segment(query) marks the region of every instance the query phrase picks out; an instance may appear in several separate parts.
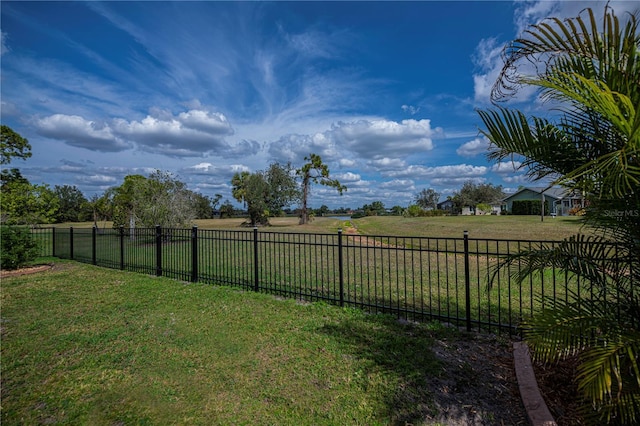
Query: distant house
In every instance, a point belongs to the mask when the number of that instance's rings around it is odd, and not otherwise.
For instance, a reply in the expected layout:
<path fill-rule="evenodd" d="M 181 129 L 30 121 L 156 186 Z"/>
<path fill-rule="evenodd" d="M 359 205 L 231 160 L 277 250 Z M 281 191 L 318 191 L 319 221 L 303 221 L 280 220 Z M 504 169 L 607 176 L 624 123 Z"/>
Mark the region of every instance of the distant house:
<path fill-rule="evenodd" d="M 487 214 L 493 215 L 497 215 L 501 214 L 502 206 L 500 202 L 495 202 L 497 203 L 492 203 L 490 204 L 491 210 L 486 212 L 481 211 L 476 205 L 475 214 L 478 215 L 489 215 Z"/>
<path fill-rule="evenodd" d="M 503 207 L 507 212 L 512 213 L 513 202 L 519 200 L 528 200 L 540 202 L 545 202 L 547 208 L 547 212 L 552 215 L 565 216 L 569 215 L 569 211 L 576 207 L 585 207 L 585 200 L 577 191 L 570 191 L 564 188 L 556 187 L 547 188 L 539 187 L 525 187 L 503 199 Z"/>
<path fill-rule="evenodd" d="M 440 210 L 444 210 L 450 213 L 454 212 L 453 211 L 454 204 L 452 200 L 448 199 L 444 201 L 437 204 L 437 209 Z"/>
<path fill-rule="evenodd" d="M 475 215 L 475 210 L 468 206 L 464 207 L 463 207 L 460 214 L 464 216 L 469 215 Z"/>

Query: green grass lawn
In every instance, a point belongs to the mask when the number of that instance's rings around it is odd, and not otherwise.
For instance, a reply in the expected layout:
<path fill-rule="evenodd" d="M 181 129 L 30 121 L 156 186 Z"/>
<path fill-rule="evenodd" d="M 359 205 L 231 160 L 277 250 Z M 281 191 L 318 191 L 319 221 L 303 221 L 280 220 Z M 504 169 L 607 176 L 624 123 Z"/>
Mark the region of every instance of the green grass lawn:
<path fill-rule="evenodd" d="M 408 218 L 397 216 L 372 216 L 348 221 L 357 228 L 361 235 L 383 235 L 444 238 L 461 238 L 465 230 L 469 231 L 470 238 L 538 240 L 560 240 L 580 232 L 591 233 L 590 229 L 583 227 L 581 218 L 574 216 L 552 218 L 546 216 L 542 222 L 539 216 L 451 216 Z M 309 224 L 300 226 L 296 217 L 270 218 L 271 226 L 259 229 L 277 232 L 334 233 L 340 228 L 345 228 L 346 222 L 332 217 L 317 217 Z M 241 226 L 245 219 L 239 218 L 230 219 L 204 219 L 193 222 L 201 229 L 248 229 Z M 70 226 L 84 228 L 93 226 L 92 222 L 58 224 L 54 226 L 66 228 Z M 99 228 L 111 228 L 112 222 L 98 222 Z"/>
<path fill-rule="evenodd" d="M 55 271 L 2 280 L 2 424 L 276 424 L 280 425 L 381 424 L 415 422 L 434 410 L 425 380 L 440 375 L 442 369 L 431 348 L 434 339 L 456 339 L 457 332 L 431 324 L 407 325 L 382 315 L 367 315 L 355 309 L 340 309 L 323 304 L 303 304 L 266 295 L 201 284 L 193 284 L 57 260 Z"/>
<path fill-rule="evenodd" d="M 487 323 L 516 326 L 522 318 L 529 317 L 538 305 L 537 297 L 543 294 L 563 298 L 568 288 L 575 289 L 575 280 L 568 280 L 559 272 L 550 271 L 542 277 L 536 276 L 519 286 L 504 270 L 489 287 L 497 257 L 496 253 L 511 253 L 529 247 L 525 244 L 487 241 L 481 239 L 559 239 L 579 232 L 583 228 L 578 217 L 547 219 L 543 222 L 532 216 L 465 216 L 409 218 L 386 216 L 349 220 L 362 234 L 379 236 L 374 239 L 383 246 L 416 249 L 412 251 L 375 248 L 371 243 L 348 236 L 343 237 L 344 277 L 344 294 L 350 306 L 363 306 L 371 311 L 408 310 L 411 319 L 440 318 L 464 320 L 466 313 L 463 246 L 461 238 L 464 230 L 470 231 L 470 287 L 471 291 L 470 320 Z M 272 226 L 261 228 L 258 269 L 260 290 L 282 295 L 286 294 L 311 300 L 339 298 L 336 231 L 347 226 L 347 221 L 331 218 L 318 218 L 309 226 L 298 226 L 296 218 L 272 218 Z M 217 284 L 227 284 L 253 288 L 254 267 L 251 229 L 240 227 L 242 219 L 214 219 L 197 222 L 200 229 L 198 272 L 201 281 Z M 191 280 L 191 245 L 188 229 L 183 240 L 177 238 L 162 248 L 163 273 L 167 276 L 183 280 Z M 155 273 L 155 246 L 142 238 L 124 240 L 124 259 L 129 269 L 151 274 Z M 120 268 L 119 237 L 107 226 L 107 231 L 98 236 L 98 265 Z M 91 233 L 79 228 L 75 233 L 74 258 L 91 263 Z M 225 230 L 213 238 L 207 228 L 215 228 Z M 434 236 L 456 240 L 427 239 Z M 426 249 L 449 252 L 435 254 Z M 386 238 L 379 235 L 399 235 Z"/>
<path fill-rule="evenodd" d="M 494 239 L 540 240 L 560 240 L 580 232 L 592 232 L 582 226 L 581 218 L 573 216 L 552 218 L 547 216 L 542 222 L 539 216 L 450 216 L 407 218 L 392 216 L 368 217 L 357 219 L 351 221 L 363 235 L 396 235 L 400 236 L 462 238 L 464 230 L 469 231 L 469 238 Z"/>
<path fill-rule="evenodd" d="M 469 231 L 470 238 L 537 240 L 561 240 L 579 232 L 588 233 L 592 231 L 583 227 L 581 218 L 574 216 L 552 218 L 546 216 L 542 222 L 539 216 L 450 216 L 407 218 L 399 216 L 372 216 L 348 221 L 356 227 L 359 233 L 365 235 L 383 235 L 446 238 L 462 238 L 464 230 Z M 336 233 L 338 228 L 345 228 L 345 221 L 329 217 L 315 218 L 309 225 L 299 226 L 296 218 L 271 218 L 269 231 L 321 233 Z M 243 219 L 212 219 L 210 220 L 197 220 L 196 224 L 201 228 L 221 229 L 238 228 Z"/>

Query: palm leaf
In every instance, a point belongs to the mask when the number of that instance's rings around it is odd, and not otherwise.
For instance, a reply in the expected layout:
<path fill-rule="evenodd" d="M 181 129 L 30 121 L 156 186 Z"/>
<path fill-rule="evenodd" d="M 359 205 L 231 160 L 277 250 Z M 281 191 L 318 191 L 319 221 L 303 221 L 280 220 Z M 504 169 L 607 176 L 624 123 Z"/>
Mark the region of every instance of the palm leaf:
<path fill-rule="evenodd" d="M 504 108 L 478 112 L 486 128 L 482 133 L 492 142 L 488 159 L 501 161 L 506 158 L 523 158 L 521 167 L 533 179 L 556 175 L 555 183 L 588 194 L 587 222 L 603 232 L 601 237 L 578 236 L 556 244 L 548 244 L 500 259 L 490 280 L 490 286 L 504 267 L 518 283 L 549 268 L 564 271 L 570 279 L 575 277 L 584 297 L 571 293 L 567 300 L 541 299 L 543 309 L 522 325 L 524 336 L 534 349 L 535 356 L 549 362 L 571 354 L 580 354 L 578 376 L 581 391 L 589 399 L 600 421 L 635 424 L 640 420 L 640 377 L 638 365 L 639 348 L 640 298 L 638 287 L 640 280 L 640 35 L 637 16 L 631 15 L 624 26 L 607 6 L 600 29 L 591 8 L 573 20 L 550 18 L 534 26 L 504 49 L 505 64 L 492 92 L 493 102 L 513 95 L 523 84 L 539 88 L 542 99 L 555 101 L 561 117 L 557 123 Z M 613 239 L 617 244 L 609 244 L 606 239 Z"/>
<path fill-rule="evenodd" d="M 579 383 L 578 388 L 597 410 L 602 418 L 609 422 L 615 419 L 622 419 L 624 424 L 636 420 L 637 412 L 634 408 L 633 400 L 637 402 L 640 391 L 640 378 L 638 364 L 638 358 L 640 354 L 640 334 L 636 332 L 628 332 L 616 327 L 612 322 L 613 330 L 608 330 L 605 341 L 600 335 L 599 341 L 581 355 L 577 376 Z"/>

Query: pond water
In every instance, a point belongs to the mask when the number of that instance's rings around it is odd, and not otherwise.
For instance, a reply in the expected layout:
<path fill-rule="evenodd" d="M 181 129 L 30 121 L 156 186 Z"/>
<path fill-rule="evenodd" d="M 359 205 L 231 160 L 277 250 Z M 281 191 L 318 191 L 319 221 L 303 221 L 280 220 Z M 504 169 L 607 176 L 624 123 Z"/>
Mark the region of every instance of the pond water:
<path fill-rule="evenodd" d="M 351 216 L 327 216 L 325 217 L 336 219 L 343 221 L 351 220 Z"/>

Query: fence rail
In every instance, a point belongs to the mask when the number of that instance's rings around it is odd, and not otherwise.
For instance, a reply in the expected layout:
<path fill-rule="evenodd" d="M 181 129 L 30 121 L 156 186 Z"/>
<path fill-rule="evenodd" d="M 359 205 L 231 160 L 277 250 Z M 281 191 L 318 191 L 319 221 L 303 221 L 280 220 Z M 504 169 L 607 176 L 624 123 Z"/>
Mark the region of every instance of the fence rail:
<path fill-rule="evenodd" d="M 245 289 L 313 301 L 320 301 L 361 308 L 373 313 L 390 313 L 412 321 L 440 320 L 471 329 L 513 333 L 518 333 L 518 326 L 523 319 L 530 317 L 543 301 L 540 296 L 550 296 L 554 299 L 567 298 L 570 292 L 580 292 L 580 278 L 552 268 L 519 284 L 511 277 L 520 267 L 516 264 L 504 269 L 496 269 L 497 262 L 506 255 L 559 243 L 551 241 L 526 241 L 470 238 L 466 232 L 459 238 L 440 238 L 348 235 L 340 231 L 334 234 L 288 233 L 252 230 L 177 229 L 156 227 L 143 229 L 43 228 L 32 230 L 42 243 L 42 254 L 79 261 L 105 267 L 144 273 L 186 281 L 235 286 Z"/>

